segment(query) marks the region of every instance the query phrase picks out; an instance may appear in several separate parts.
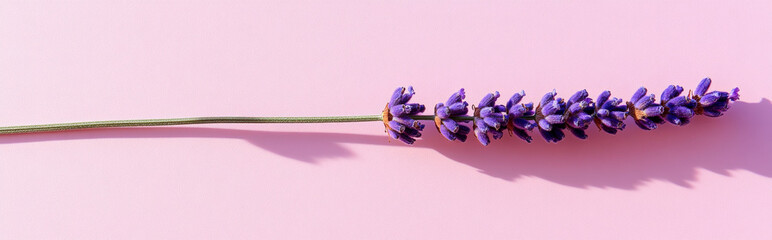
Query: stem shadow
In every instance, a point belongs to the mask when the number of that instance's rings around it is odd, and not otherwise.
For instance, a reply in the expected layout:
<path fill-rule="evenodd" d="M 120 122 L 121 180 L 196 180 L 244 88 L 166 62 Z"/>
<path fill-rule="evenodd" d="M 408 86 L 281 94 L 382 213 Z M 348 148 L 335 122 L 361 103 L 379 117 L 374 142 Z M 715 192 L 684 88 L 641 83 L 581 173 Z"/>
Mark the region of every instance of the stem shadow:
<path fill-rule="evenodd" d="M 244 140 L 263 149 L 285 157 L 313 164 L 318 163 L 326 159 L 353 157 L 354 153 L 344 145 L 351 143 L 381 145 L 389 145 L 385 136 L 341 133 L 278 132 L 274 131 L 246 130 L 205 127 L 158 126 L 160 127 L 129 127 L 85 129 L 60 132 L 48 132 L 4 135 L 0 137 L 0 144 L 4 144 L 91 139 L 129 139 L 133 138 L 142 139 L 169 138 L 202 138 L 235 139 Z"/>

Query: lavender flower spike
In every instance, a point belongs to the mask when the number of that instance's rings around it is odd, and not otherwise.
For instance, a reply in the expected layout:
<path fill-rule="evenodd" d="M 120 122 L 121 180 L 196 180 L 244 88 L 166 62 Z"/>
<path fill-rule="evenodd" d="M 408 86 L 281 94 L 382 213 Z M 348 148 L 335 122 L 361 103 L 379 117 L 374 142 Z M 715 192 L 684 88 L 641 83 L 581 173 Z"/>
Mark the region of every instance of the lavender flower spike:
<path fill-rule="evenodd" d="M 499 139 L 503 137 L 503 133 L 502 130 L 506 128 L 508 120 L 508 115 L 503 113 L 507 108 L 503 105 L 495 105 L 495 102 L 501 94 L 497 91 L 496 92 L 487 94 L 480 102 L 476 108 L 474 105 L 472 107 L 474 111 L 474 117 L 473 126 L 475 134 L 481 143 L 486 146 L 491 142 L 487 134 L 490 133 L 494 139 Z"/>
<path fill-rule="evenodd" d="M 659 104 L 655 103 L 655 94 L 646 95 L 647 91 L 646 87 L 641 87 L 635 92 L 630 101 L 627 102 L 628 109 L 635 122 L 641 129 L 648 130 L 652 130 L 657 128 L 657 124 L 661 124 L 665 122 L 660 115 L 664 113 L 664 107 Z"/>
<path fill-rule="evenodd" d="M 729 109 L 729 102 L 739 100 L 739 88 L 732 89 L 731 92 L 715 91 L 708 93 L 706 93 L 712 81 L 710 78 L 704 78 L 699 84 L 692 97 L 698 103 L 695 109 L 695 113 L 711 117 L 717 117 L 723 115 L 723 113 Z"/>
<path fill-rule="evenodd" d="M 661 104 L 665 107 L 663 117 L 670 123 L 681 126 L 689 123 L 691 118 L 694 116 L 694 109 L 697 105 L 696 101 L 685 96 L 679 96 L 683 90 L 682 86 L 674 85 L 669 85 L 663 92 L 661 96 Z"/>
<path fill-rule="evenodd" d="M 412 144 L 415 142 L 415 138 L 422 137 L 420 132 L 425 126 L 425 125 L 409 117 L 425 111 L 425 105 L 414 103 L 407 103 L 415 93 L 411 85 L 406 88 L 400 87 L 395 90 L 389 102 L 383 112 L 383 122 L 387 132 L 391 138 L 399 140 L 407 144 Z"/>
<path fill-rule="evenodd" d="M 533 139 L 526 131 L 530 131 L 537 125 L 523 117 L 533 117 L 535 113 L 533 110 L 533 103 L 520 104 L 520 103 L 526 92 L 522 91 L 514 94 L 506 104 L 507 113 L 509 118 L 507 122 L 507 129 L 509 130 L 510 136 L 514 133 L 516 135 L 520 138 L 530 143 Z"/>
<path fill-rule="evenodd" d="M 624 121 L 628 114 L 628 109 L 627 105 L 622 104 L 623 100 L 615 97 L 610 99 L 611 92 L 607 90 L 602 92 L 597 99 L 596 108 L 596 114 L 594 118 L 595 123 L 598 128 L 610 134 L 615 134 L 619 131 L 624 129 L 626 126 L 623 121 Z"/>
<path fill-rule="evenodd" d="M 456 140 L 456 139 L 464 143 L 467 138 L 467 134 L 472 130 L 468 127 L 459 123 L 451 118 L 457 116 L 465 116 L 468 112 L 468 103 L 462 100 L 465 98 L 465 92 L 463 88 L 457 92 L 452 94 L 445 104 L 441 103 L 437 103 L 435 107 L 435 116 L 434 121 L 438 131 L 447 139 L 451 141 Z"/>
<path fill-rule="evenodd" d="M 577 137 L 581 139 L 586 139 L 587 137 L 585 131 L 593 120 L 592 114 L 595 112 L 595 106 L 591 98 L 588 98 L 588 92 L 585 90 L 581 90 L 572 95 L 566 103 L 567 107 L 567 111 L 566 113 L 567 117 L 566 124 L 570 131 Z"/>
<path fill-rule="evenodd" d="M 536 109 L 534 119 L 539 128 L 541 134 L 547 142 L 551 142 L 556 143 L 563 139 L 565 135 L 562 131 L 565 127 L 566 115 L 565 117 L 566 105 L 562 98 L 555 98 L 556 92 L 555 90 L 544 95 Z"/>

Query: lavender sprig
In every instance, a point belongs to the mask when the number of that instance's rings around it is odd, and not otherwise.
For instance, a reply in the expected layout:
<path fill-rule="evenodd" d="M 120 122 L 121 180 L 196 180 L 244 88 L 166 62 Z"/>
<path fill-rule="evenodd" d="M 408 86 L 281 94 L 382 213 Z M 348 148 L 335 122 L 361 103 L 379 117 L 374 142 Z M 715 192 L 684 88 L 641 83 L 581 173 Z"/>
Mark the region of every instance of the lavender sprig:
<path fill-rule="evenodd" d="M 676 85 L 669 85 L 662 93 L 660 103 L 656 103 L 654 94 L 647 95 L 647 89 L 643 87 L 637 90 L 626 104 L 622 104 L 622 99 L 612 98 L 609 91 L 602 92 L 594 104 L 586 90 L 578 91 L 566 101 L 556 96 L 555 90 L 544 95 L 535 110 L 532 103 L 521 103 L 525 94 L 524 90 L 514 94 L 505 105 L 495 105 L 496 100 L 501 96 L 499 92 L 490 93 L 483 97 L 478 106 L 471 106 L 474 111 L 473 116 L 469 116 L 464 88 L 452 94 L 448 101 L 436 104 L 434 115 L 418 115 L 426 110 L 423 104 L 409 102 L 415 93 L 412 87 L 401 87 L 396 89 L 380 115 L 313 117 L 207 117 L 123 120 L 82 122 L 0 127 L 0 134 L 14 134 L 59 131 L 80 129 L 126 127 L 226 123 L 328 123 L 382 121 L 386 131 L 390 137 L 412 145 L 425 127 L 421 120 L 433 120 L 439 132 L 449 140 L 465 141 L 469 132 L 474 131 L 479 141 L 484 145 L 490 144 L 489 134 L 495 139 L 502 138 L 504 129 L 530 143 L 532 139 L 528 132 L 537 126 L 542 136 L 549 142 L 557 142 L 563 139 L 565 135 L 562 130 L 568 128 L 573 134 L 582 139 L 587 138 L 585 131 L 591 121 L 607 133 L 614 134 L 625 128 L 624 120 L 629 114 L 639 127 L 646 130 L 656 129 L 658 124 L 669 122 L 676 125 L 684 125 L 690 122 L 694 115 L 703 115 L 711 117 L 718 117 L 728 110 L 731 102 L 739 100 L 739 88 L 734 88 L 730 92 L 718 91 L 707 92 L 712 80 L 706 77 L 699 84 L 696 90 L 682 97 L 684 89 Z M 461 123 L 473 121 L 473 129 Z"/>

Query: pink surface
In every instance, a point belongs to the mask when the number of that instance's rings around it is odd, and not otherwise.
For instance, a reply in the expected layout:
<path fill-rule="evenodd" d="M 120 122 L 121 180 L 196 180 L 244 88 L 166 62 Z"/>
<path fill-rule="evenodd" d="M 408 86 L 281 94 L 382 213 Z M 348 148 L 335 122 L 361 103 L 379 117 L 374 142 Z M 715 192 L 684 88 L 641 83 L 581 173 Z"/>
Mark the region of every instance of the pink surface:
<path fill-rule="evenodd" d="M 58 2 L 2 1 L 0 5 L 0 122 L 1 126 L 96 120 L 231 115 L 252 116 L 302 116 L 378 114 L 396 86 L 413 85 L 418 93 L 414 100 L 432 106 L 463 86 L 474 104 L 486 93 L 497 89 L 507 98 L 523 88 L 531 102 L 555 87 L 563 97 L 586 87 L 593 98 L 605 88 L 625 100 L 642 84 L 659 93 L 670 83 L 692 89 L 705 75 L 714 79 L 713 90 L 740 86 L 742 99 L 721 119 L 698 117 L 687 127 L 664 126 L 650 133 L 638 129 L 628 120 L 628 130 L 613 136 L 590 130 L 587 142 L 570 136 L 560 144 L 547 144 L 537 135 L 532 145 L 508 137 L 485 148 L 473 141 L 462 144 L 445 141 L 429 126 L 422 141 L 411 147 L 387 140 L 381 123 L 297 125 L 231 125 L 93 130 L 25 135 L 0 136 L 0 239 L 571 239 L 772 239 L 772 149 L 770 145 L 772 109 L 772 4 L 768 1 L 539 1 L 458 3 L 329 1 L 316 3 L 303 1 L 223 2 Z"/>

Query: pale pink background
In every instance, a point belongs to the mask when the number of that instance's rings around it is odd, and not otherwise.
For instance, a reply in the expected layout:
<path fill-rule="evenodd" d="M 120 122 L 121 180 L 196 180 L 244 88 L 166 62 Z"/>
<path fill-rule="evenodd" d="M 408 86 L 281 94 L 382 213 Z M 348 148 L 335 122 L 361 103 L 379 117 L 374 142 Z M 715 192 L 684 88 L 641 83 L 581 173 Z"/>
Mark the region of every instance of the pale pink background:
<path fill-rule="evenodd" d="M 532 102 L 554 87 L 564 96 L 586 87 L 593 97 L 606 88 L 626 100 L 641 84 L 658 93 L 670 83 L 692 89 L 705 75 L 714 78 L 713 90 L 740 86 L 742 98 L 722 119 L 697 118 L 688 127 L 665 126 L 647 133 L 628 122 L 628 129 L 615 137 L 592 130 L 586 142 L 570 136 L 560 144 L 548 144 L 538 135 L 531 145 L 508 137 L 485 148 L 473 141 L 462 144 L 445 141 L 429 126 L 424 139 L 411 147 L 387 140 L 381 123 L 290 125 L 231 125 L 95 130 L 0 137 L 0 239 L 771 239 L 772 214 L 772 126 L 772 2 L 762 1 L 486 1 L 462 3 L 411 1 L 236 1 L 232 2 L 70 1 L 0 1 L 0 122 L 2 126 L 76 121 L 199 116 L 297 116 L 378 114 L 395 87 L 412 84 L 416 89 L 415 101 L 432 105 L 464 86 L 472 104 L 489 91 L 499 90 L 507 98 L 523 88 Z"/>

